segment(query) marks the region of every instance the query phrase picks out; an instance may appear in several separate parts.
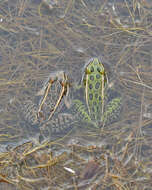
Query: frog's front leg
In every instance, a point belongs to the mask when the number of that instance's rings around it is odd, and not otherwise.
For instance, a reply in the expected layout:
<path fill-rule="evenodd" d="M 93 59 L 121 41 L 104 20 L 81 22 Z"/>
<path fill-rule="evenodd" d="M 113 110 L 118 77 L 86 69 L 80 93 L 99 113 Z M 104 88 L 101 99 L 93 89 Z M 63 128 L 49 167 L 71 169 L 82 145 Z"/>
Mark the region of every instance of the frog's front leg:
<path fill-rule="evenodd" d="M 107 104 L 107 105 L 105 109 L 104 114 L 102 116 L 101 120 L 102 126 L 104 126 L 108 124 L 112 123 L 118 120 L 120 115 L 120 113 L 122 109 L 122 97 L 117 97 L 113 99 Z"/>

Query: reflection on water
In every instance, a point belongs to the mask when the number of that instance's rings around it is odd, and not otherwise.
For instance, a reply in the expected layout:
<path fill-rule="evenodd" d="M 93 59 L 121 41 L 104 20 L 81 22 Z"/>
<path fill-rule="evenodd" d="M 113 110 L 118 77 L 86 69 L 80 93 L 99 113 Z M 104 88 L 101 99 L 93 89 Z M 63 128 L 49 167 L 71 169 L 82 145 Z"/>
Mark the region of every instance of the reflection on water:
<path fill-rule="evenodd" d="M 3 189 L 10 188 L 5 186 L 11 186 L 10 189 L 17 187 L 21 189 L 31 188 L 36 189 L 38 185 L 41 189 L 45 187 L 51 186 L 51 189 L 62 189 L 59 187 L 70 189 L 74 187 L 78 189 L 86 189 L 90 187 L 98 189 L 115 189 L 119 188 L 130 189 L 150 189 L 151 181 L 151 138 L 149 134 L 151 134 L 151 68 L 151 28 L 152 15 L 151 10 L 151 2 L 147 0 L 134 1 L 98 0 L 92 1 L 84 0 L 76 1 L 72 0 L 52 1 L 46 0 L 18 1 L 0 1 L 0 122 L 0 142 L 2 146 L 7 148 L 1 149 L 0 160 L 2 164 L 0 173 L 3 184 Z M 93 57 L 101 57 L 107 71 L 109 81 L 122 96 L 123 100 L 123 112 L 119 121 L 100 129 L 91 128 L 84 124 L 73 124 L 74 127 L 64 133 L 67 136 L 59 135 L 56 139 L 54 134 L 50 139 L 49 130 L 42 131 L 48 136 L 45 140 L 45 134 L 42 139 L 40 134 L 43 127 L 38 125 L 37 112 L 42 95 L 36 95 L 43 89 L 44 85 L 51 73 L 62 70 L 66 72 L 70 78 L 71 90 L 81 79 L 85 62 Z M 60 122 L 66 117 L 70 118 L 69 114 L 63 117 L 64 109 L 63 105 L 60 118 Z M 46 103 L 44 111 L 49 112 L 49 108 Z M 82 179 L 81 176 L 87 176 L 91 176 L 90 179 Z M 90 168 L 95 167 L 94 172 L 90 174 Z M 53 167 L 55 174 L 50 172 Z M 72 170 L 63 169 L 64 167 L 72 169 Z M 91 157 L 91 162 L 87 162 Z"/>

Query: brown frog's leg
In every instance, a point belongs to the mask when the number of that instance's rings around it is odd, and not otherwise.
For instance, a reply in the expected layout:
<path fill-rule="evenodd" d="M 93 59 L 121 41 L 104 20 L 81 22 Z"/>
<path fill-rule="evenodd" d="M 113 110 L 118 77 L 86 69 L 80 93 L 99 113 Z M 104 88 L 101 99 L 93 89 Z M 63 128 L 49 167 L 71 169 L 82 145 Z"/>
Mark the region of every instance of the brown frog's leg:
<path fill-rule="evenodd" d="M 40 104 L 38 111 L 38 117 L 42 117 L 44 118 L 42 111 L 42 108 L 45 102 L 49 92 L 51 89 L 52 84 L 56 81 L 60 82 L 62 89 L 61 87 L 61 92 L 59 93 L 59 97 L 53 108 L 52 110 L 51 108 L 51 112 L 49 117 L 48 120 L 50 120 L 53 115 L 54 114 L 62 99 L 64 95 L 66 95 L 69 88 L 68 78 L 65 72 L 63 71 L 59 71 L 55 73 L 53 73 L 55 74 L 51 76 L 49 80 L 47 85 L 45 89 L 44 95 Z"/>

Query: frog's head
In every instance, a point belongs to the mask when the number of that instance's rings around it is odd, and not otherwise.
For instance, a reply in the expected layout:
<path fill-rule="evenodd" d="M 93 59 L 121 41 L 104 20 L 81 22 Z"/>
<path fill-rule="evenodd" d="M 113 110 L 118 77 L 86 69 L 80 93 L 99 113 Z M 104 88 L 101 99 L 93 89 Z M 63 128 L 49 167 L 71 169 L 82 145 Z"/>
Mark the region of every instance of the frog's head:
<path fill-rule="evenodd" d="M 92 58 L 92 59 L 88 61 L 85 65 L 83 69 L 83 73 L 81 83 L 82 81 L 85 85 L 86 83 L 86 76 L 90 75 L 90 80 L 91 78 L 91 76 L 93 81 L 95 79 L 92 76 L 95 76 L 98 80 L 100 77 L 102 81 L 103 78 L 104 87 L 108 82 L 108 80 L 104 65 L 102 63 L 100 59 L 96 58 Z"/>

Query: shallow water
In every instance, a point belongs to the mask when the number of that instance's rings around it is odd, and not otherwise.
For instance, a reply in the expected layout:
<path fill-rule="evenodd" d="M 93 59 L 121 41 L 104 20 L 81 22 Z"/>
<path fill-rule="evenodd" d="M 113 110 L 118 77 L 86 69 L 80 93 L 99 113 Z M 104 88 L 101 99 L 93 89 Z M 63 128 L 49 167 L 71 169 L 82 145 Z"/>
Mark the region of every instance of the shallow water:
<path fill-rule="evenodd" d="M 41 97 L 36 95 L 43 87 L 51 73 L 62 70 L 66 72 L 73 83 L 78 83 L 81 79 L 86 62 L 93 57 L 100 57 L 106 69 L 109 80 L 123 97 L 123 111 L 119 121 L 103 128 L 100 136 L 99 131 L 85 127 L 75 125 L 74 132 L 70 131 L 66 138 L 61 143 L 63 147 L 56 148 L 54 152 L 60 155 L 61 148 L 70 154 L 71 150 L 68 146 L 72 139 L 77 146 L 81 145 L 83 148 L 92 144 L 100 147 L 104 144 L 103 148 L 114 163 L 116 163 L 115 156 L 126 163 L 124 167 L 130 167 L 133 169 L 128 171 L 128 178 L 132 175 L 138 182 L 133 186 L 130 180 L 125 187 L 127 189 L 143 189 L 144 185 L 148 187 L 151 170 L 147 171 L 142 165 L 146 168 L 150 167 L 148 163 L 151 162 L 151 116 L 152 112 L 151 105 L 151 95 L 152 89 L 151 82 L 151 72 L 152 68 L 151 59 L 151 24 L 152 18 L 150 1 L 128 1 L 124 0 L 120 1 L 110 0 L 112 1 L 103 0 L 87 1 L 83 0 L 77 1 L 72 0 L 52 1 L 12 1 L 0 1 L 0 108 L 0 142 L 2 146 L 1 151 L 10 150 L 28 141 L 32 141 L 35 146 L 41 146 L 39 139 L 40 130 L 38 125 L 31 122 L 27 122 L 22 106 L 29 99 L 34 105 L 38 105 Z M 76 154 L 83 157 L 84 161 L 88 161 L 89 157 L 97 153 L 85 153 L 81 150 Z M 115 189 L 118 184 L 111 175 L 109 171 L 109 177 L 116 185 L 107 188 Z M 141 173 L 135 172 L 135 163 L 137 159 Z M 24 186 L 31 187 L 26 180 L 21 179 L 28 184 L 20 184 L 19 189 Z M 71 162 L 75 170 L 76 166 L 80 162 L 79 158 L 75 163 Z M 80 188 L 78 184 L 76 185 L 81 189 L 89 188 L 87 184 L 83 184 Z M 68 189 L 72 188 L 73 182 L 67 180 L 67 183 L 71 185 Z M 101 163 L 100 150 L 97 155 Z M 146 171 L 148 172 L 145 181 L 143 178 Z M 96 179 L 100 185 L 101 179 L 96 178 Z M 57 187 L 52 183 L 52 190 Z M 58 184 L 64 184 L 61 179 Z M 52 140 L 47 138 L 42 140 Z M 102 154 L 106 153 L 102 150 Z M 80 151 L 83 155 L 79 155 Z"/>

